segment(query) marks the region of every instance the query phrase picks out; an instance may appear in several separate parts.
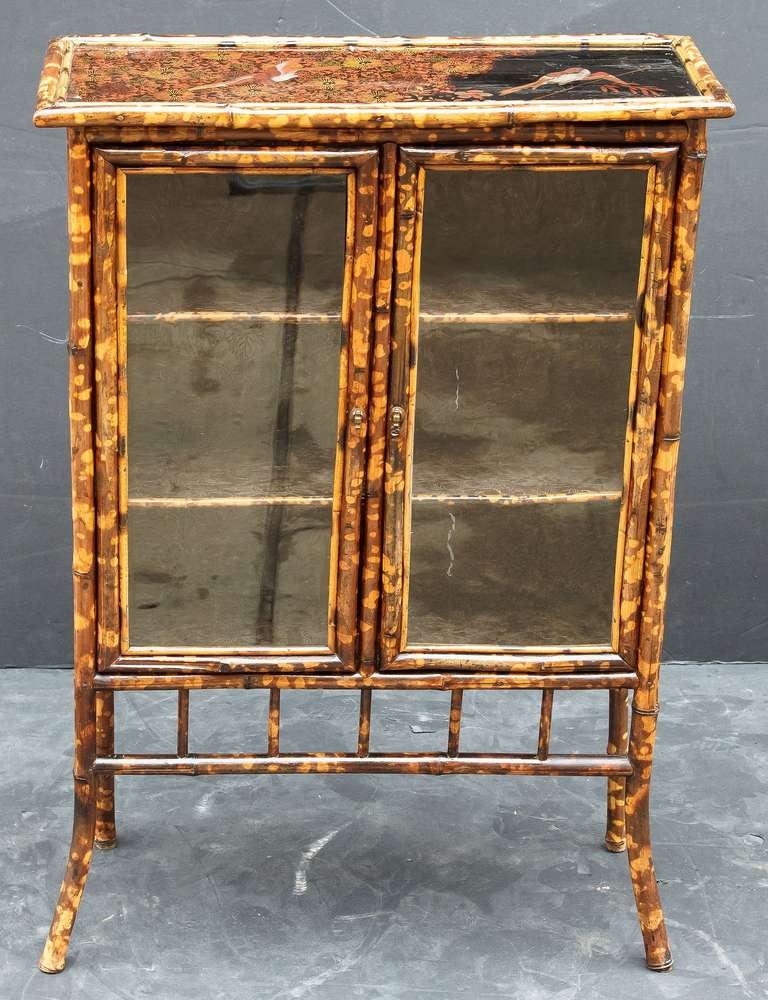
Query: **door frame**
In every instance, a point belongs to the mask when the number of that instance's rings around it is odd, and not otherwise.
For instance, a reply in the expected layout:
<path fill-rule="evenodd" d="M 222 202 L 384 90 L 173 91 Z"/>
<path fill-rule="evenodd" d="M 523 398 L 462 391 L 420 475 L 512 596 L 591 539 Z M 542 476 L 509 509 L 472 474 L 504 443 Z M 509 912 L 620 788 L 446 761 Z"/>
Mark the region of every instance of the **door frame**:
<path fill-rule="evenodd" d="M 386 458 L 379 666 L 382 671 L 467 670 L 533 672 L 543 669 L 605 671 L 634 669 L 636 661 L 652 456 L 661 363 L 678 151 L 678 146 L 591 147 L 510 145 L 490 147 L 400 147 L 398 159 Z M 648 172 L 639 275 L 619 530 L 618 537 L 610 644 L 601 645 L 407 645 L 410 515 L 410 480 L 412 465 L 418 324 L 419 270 L 426 170 L 508 169 L 569 169 L 642 169 Z"/>
<path fill-rule="evenodd" d="M 97 583 L 97 670 L 104 672 L 185 672 L 215 671 L 287 673 L 355 671 L 358 633 L 358 572 L 366 449 L 372 309 L 377 223 L 378 150 L 370 148 L 340 149 L 280 147 L 171 147 L 153 146 L 92 147 L 93 165 L 91 183 L 96 193 L 92 214 L 95 372 L 94 386 Z M 126 358 L 126 172 L 343 173 L 347 174 L 346 241 L 343 270 L 339 398 L 329 574 L 328 646 L 180 647 L 130 646 L 128 634 L 128 578 L 127 482 L 128 460 Z"/>

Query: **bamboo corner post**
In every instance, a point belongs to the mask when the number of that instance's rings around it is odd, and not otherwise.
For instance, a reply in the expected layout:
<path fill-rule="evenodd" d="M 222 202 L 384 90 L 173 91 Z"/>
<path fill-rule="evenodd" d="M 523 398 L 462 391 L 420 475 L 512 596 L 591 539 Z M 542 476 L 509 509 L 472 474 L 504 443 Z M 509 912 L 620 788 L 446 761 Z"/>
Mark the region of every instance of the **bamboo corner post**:
<path fill-rule="evenodd" d="M 74 821 L 66 870 L 39 968 L 61 972 L 94 851 L 116 847 L 115 776 L 307 773 L 600 776 L 607 782 L 606 849 L 627 854 L 647 966 L 661 972 L 672 964 L 652 855 L 649 806 L 693 265 L 708 119 L 732 115 L 734 105 L 690 38 L 648 35 L 385 39 L 228 37 L 72 36 L 50 42 L 40 83 L 34 124 L 67 128 L 70 322 L 68 340 L 74 585 Z M 571 178 L 632 190 L 635 232 L 624 286 L 605 263 L 630 245 L 626 236 L 607 233 L 596 270 L 575 284 L 568 276 L 589 250 L 572 250 L 566 269 L 544 235 L 546 205 L 557 207 L 553 228 L 588 240 L 609 214 L 548 197 L 553 183 Z M 589 337 L 608 347 L 621 341 L 626 394 L 599 418 L 593 451 L 616 462 L 611 476 L 572 457 L 591 452 L 578 439 L 579 414 L 540 381 L 541 358 L 576 379 Z M 281 694 L 286 690 L 358 692 L 357 750 L 288 752 L 281 741 Z M 194 753 L 194 691 L 260 690 L 268 703 L 264 747 L 237 753 Z M 467 691 L 540 691 L 537 745 L 491 753 L 469 752 L 461 729 Z M 442 750 L 378 752 L 375 737 L 378 692 L 443 692 L 448 718 Z M 116 707 L 128 691 L 176 691 L 176 752 L 148 753 L 116 743 Z M 557 700 L 591 690 L 607 692 L 606 753 L 553 752 Z M 177 221 L 158 226 L 152 201 L 150 238 L 167 241 L 142 281 L 140 188 L 198 184 L 194 204 L 170 197 Z M 169 384 L 207 415 L 197 441 L 210 470 L 172 434 L 180 418 Z M 505 376 L 510 344 L 541 352 L 522 385 Z M 449 357 L 456 344 L 467 344 L 483 375 L 478 386 Z M 470 229 L 481 184 L 498 217 L 485 219 L 482 243 Z M 528 185 L 511 217 L 498 193 L 507 182 Z M 214 268 L 219 225 L 240 256 Z M 509 253 L 526 237 L 539 271 Z M 222 382 L 204 367 L 232 352 Z M 206 192 L 217 192 L 225 223 L 206 208 Z M 339 266 L 334 280 L 323 269 L 331 246 Z M 310 354 L 324 343 L 336 344 L 323 360 Z M 188 354 L 201 363 L 193 376 L 183 368 Z M 254 216 L 258 225 L 237 237 L 238 227 Z M 503 582 L 493 565 L 507 551 Z M 505 237 L 493 244 L 493 227 L 501 220 Z M 271 363 L 273 387 L 258 382 Z M 248 404 L 230 420 L 233 398 Z M 498 462 L 477 462 L 497 448 Z"/>

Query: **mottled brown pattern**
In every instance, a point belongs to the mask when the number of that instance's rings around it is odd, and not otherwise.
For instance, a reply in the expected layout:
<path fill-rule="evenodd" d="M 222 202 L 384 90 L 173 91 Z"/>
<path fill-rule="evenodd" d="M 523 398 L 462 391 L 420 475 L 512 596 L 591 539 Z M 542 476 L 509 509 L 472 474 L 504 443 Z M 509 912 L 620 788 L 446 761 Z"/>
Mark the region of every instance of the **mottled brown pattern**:
<path fill-rule="evenodd" d="M 553 755 L 542 761 L 536 755 L 492 754 L 428 754 L 414 753 L 372 754 L 362 757 L 349 754 L 323 753 L 319 754 L 241 755 L 199 755 L 186 758 L 132 755 L 121 755 L 97 759 L 95 765 L 98 774 L 122 774 L 145 775 L 180 774 L 192 776 L 218 774 L 332 774 L 341 773 L 446 775 L 451 774 L 496 775 L 597 776 L 628 775 L 632 767 L 627 759 L 585 755 Z"/>
<path fill-rule="evenodd" d="M 600 93 L 552 100 L 563 81 L 492 82 L 511 103 L 500 109 L 481 77 L 509 62 L 554 48 L 572 69 L 581 39 L 421 40 L 415 47 L 393 40 L 307 40 L 298 49 L 273 40 L 236 39 L 234 48 L 216 40 L 60 39 L 50 46 L 39 90 L 37 124 L 88 124 L 88 133 L 74 127 L 69 136 L 70 339 L 75 663 L 75 808 L 69 862 L 40 966 L 46 973 L 62 970 L 95 843 L 106 848 L 115 844 L 114 787 L 115 774 L 363 773 L 597 775 L 608 781 L 606 847 L 615 852 L 626 846 L 648 967 L 661 971 L 672 964 L 649 842 L 649 793 L 659 700 L 658 688 L 693 261 L 705 143 L 703 117 L 732 114 L 731 101 L 689 39 L 614 35 L 610 48 L 630 50 L 667 48 L 684 65 L 699 94 L 672 99 L 649 95 L 654 82 L 639 83 L 640 95 L 610 93 L 618 84 L 603 76 L 579 78 Z M 419 292 L 419 230 L 424 164 L 483 168 L 505 158 L 533 169 L 576 162 L 606 169 L 650 166 L 644 244 L 645 273 L 638 288 L 637 392 L 630 396 L 630 477 L 625 484 L 624 557 L 616 582 L 620 592 L 611 647 L 424 647 L 415 653 L 403 651 L 408 572 L 406 492 L 411 443 L 413 303 Z M 124 570 L 127 563 L 125 394 L 125 169 L 285 168 L 311 172 L 331 166 L 351 172 L 343 311 L 349 334 L 338 427 L 341 467 L 333 503 L 340 516 L 328 621 L 338 654 L 290 647 L 267 650 L 191 649 L 180 655 L 163 647 L 128 650 Z M 268 689 L 267 753 L 195 755 L 189 752 L 189 708 L 193 690 Z M 361 691 L 356 754 L 280 752 L 280 691 L 293 689 Z M 525 754 L 467 754 L 459 749 L 464 690 L 542 690 L 538 745 Z M 450 691 L 445 752 L 376 754 L 370 750 L 371 721 L 378 689 Z M 176 755 L 114 754 L 114 692 L 178 690 Z M 610 703 L 607 753 L 595 755 L 549 754 L 554 690 L 606 690 Z M 89 106 L 66 97 L 130 95 L 149 103 Z M 294 88 L 285 108 L 253 110 L 281 84 Z M 414 109 L 395 108 L 392 93 L 434 96 Z M 226 101 L 255 102 L 246 107 L 222 104 L 216 97 L 217 70 L 226 70 Z M 359 108 L 328 103 L 334 93 L 352 94 L 351 83 Z M 288 62 L 282 82 L 269 79 L 270 62 Z M 174 313 L 153 318 L 158 323 L 180 321 Z M 627 724 L 627 700 L 634 690 L 631 725 Z M 390 94 L 377 98 L 373 88 L 383 82 Z M 578 321 L 602 321 L 599 310 Z M 536 322 L 518 314 L 505 322 Z"/>
<path fill-rule="evenodd" d="M 449 669 L 433 673 L 377 673 L 366 675 L 339 674 L 335 675 L 319 674 L 286 675 L 203 673 L 178 674 L 141 672 L 113 674 L 98 674 L 94 679 L 95 690 L 239 689 L 334 690 L 380 689 L 453 691 L 457 689 L 468 690 L 548 689 L 591 690 L 634 689 L 637 685 L 637 675 L 631 671 L 604 673 L 583 672 L 567 674 L 552 672 L 542 668 L 535 672 L 515 673 L 455 672 Z"/>
<path fill-rule="evenodd" d="M 607 811 L 605 845 L 610 852 L 617 853 L 624 851 L 626 846 L 625 827 L 625 779 L 609 779 L 607 783 Z M 610 755 L 626 755 L 628 751 L 628 689 L 616 689 L 609 693 L 609 733 L 606 753 Z"/>
<path fill-rule="evenodd" d="M 106 850 L 116 846 L 117 840 L 115 817 L 115 785 L 114 778 L 110 776 L 99 776 L 95 783 L 96 811 L 95 844 L 99 849 Z M 95 702 L 96 718 L 96 755 L 101 756 L 112 755 L 115 751 L 114 726 L 114 692 L 107 690 L 96 692 Z M 179 692 L 180 699 L 187 692 Z"/>
<path fill-rule="evenodd" d="M 445 121 L 432 128 L 378 127 L 317 129 L 311 133 L 317 146 L 357 145 L 375 142 L 397 144 L 439 143 L 506 144 L 616 144 L 681 143 L 688 137 L 687 123 L 588 124 L 560 122 L 532 125 L 519 124 L 508 127 L 486 127 L 456 126 Z M 288 142 L 307 143 L 307 131 L 284 128 L 273 130 L 266 128 L 219 129 L 202 126 L 160 126 L 141 128 L 126 126 L 87 127 L 86 134 L 90 142 L 97 145 L 176 142 L 209 145 L 229 141 L 257 143 L 279 140 Z"/>
<path fill-rule="evenodd" d="M 367 757 L 369 752 L 372 700 L 372 687 L 360 689 L 360 709 L 358 725 L 358 736 L 357 753 L 359 757 Z"/>
<path fill-rule="evenodd" d="M 674 152 L 659 161 L 649 184 L 650 238 L 644 246 L 646 270 L 638 296 L 643 309 L 638 318 L 637 331 L 640 346 L 637 374 L 631 390 L 629 412 L 635 416 L 631 428 L 631 462 L 627 492 L 623 571 L 618 586 L 618 613 L 614 640 L 619 651 L 631 664 L 635 661 L 637 644 L 637 618 L 640 607 L 640 590 L 642 584 L 646 525 L 661 357 L 672 224 L 676 156 Z"/>
<path fill-rule="evenodd" d="M 91 162 L 90 151 L 81 132 L 73 130 L 68 137 L 68 206 L 70 321 L 68 345 L 69 355 L 69 410 L 71 445 L 73 544 L 75 741 L 74 746 L 74 813 L 72 837 L 67 868 L 39 967 L 44 972 L 54 973 L 63 970 L 70 937 L 90 866 L 96 823 L 96 778 L 92 767 L 96 752 L 96 695 L 93 686 L 96 663 L 96 564 L 95 553 L 94 436 L 92 415 L 93 375 L 91 257 Z"/>
<path fill-rule="evenodd" d="M 637 664 L 639 683 L 634 695 L 629 750 L 634 769 L 626 784 L 627 846 L 632 879 L 649 967 L 663 972 L 672 962 L 654 867 L 650 838 L 649 795 L 659 702 L 659 669 L 661 657 L 674 506 L 674 492 L 680 432 L 687 338 L 699 204 L 706 146 L 704 125 L 693 126 L 690 139 L 681 149 L 681 174 L 676 195 L 673 243 L 656 425 Z"/>
<path fill-rule="evenodd" d="M 361 582 L 360 621 L 360 664 L 362 672 L 368 674 L 375 669 L 382 584 L 381 575 L 384 503 L 384 468 L 387 437 L 386 432 L 388 383 L 390 352 L 390 332 L 395 213 L 397 150 L 394 144 L 384 145 L 380 174 L 378 238 L 368 425 L 368 464 L 366 472 L 364 549 Z"/>
<path fill-rule="evenodd" d="M 94 412 L 96 422 L 95 483 L 98 577 L 98 669 L 106 669 L 120 652 L 119 618 L 118 441 L 118 384 L 116 323 L 117 319 L 116 250 L 116 169 L 98 152 L 94 157 L 94 231 L 93 238 L 94 300 L 94 332 L 95 402 Z"/>
<path fill-rule="evenodd" d="M 66 870 L 50 928 L 38 966 L 42 972 L 54 974 L 63 971 L 70 938 L 86 882 L 93 853 L 96 817 L 95 784 L 97 777 L 95 773 L 88 779 L 74 778 L 74 808 L 73 829 Z M 109 775 L 100 775 L 99 781 L 111 780 Z"/>
<path fill-rule="evenodd" d="M 416 165 L 401 153 L 397 168 L 397 197 L 393 267 L 392 320 L 389 353 L 388 415 L 386 425 L 384 488 L 384 532 L 381 563 L 382 595 L 380 654 L 384 668 L 393 662 L 400 648 L 399 639 L 402 619 L 405 613 L 403 605 L 403 574 L 405 464 L 405 443 L 408 437 L 393 425 L 393 413 L 404 413 L 407 402 L 407 362 L 411 332 L 412 295 L 414 287 L 416 224 L 418 198 Z"/>
<path fill-rule="evenodd" d="M 361 552 L 360 537 L 362 518 L 361 508 L 365 481 L 369 374 L 374 272 L 376 261 L 376 235 L 378 200 L 378 155 L 373 154 L 360 166 L 356 175 L 354 214 L 354 259 L 349 271 L 349 340 L 346 409 L 341 412 L 346 438 L 344 457 L 343 484 L 339 550 L 339 587 L 336 618 L 337 648 L 342 661 L 352 666 L 356 656 L 358 636 L 358 584 Z M 355 411 L 363 416 L 358 422 L 352 418 Z"/>

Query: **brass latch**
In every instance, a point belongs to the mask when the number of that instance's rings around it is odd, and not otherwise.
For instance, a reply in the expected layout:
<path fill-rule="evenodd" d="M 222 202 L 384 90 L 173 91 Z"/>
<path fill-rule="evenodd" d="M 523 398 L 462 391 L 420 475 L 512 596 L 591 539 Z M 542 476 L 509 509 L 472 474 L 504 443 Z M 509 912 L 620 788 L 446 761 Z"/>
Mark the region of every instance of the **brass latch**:
<path fill-rule="evenodd" d="M 397 439 L 400 435 L 405 416 L 405 411 L 403 407 L 396 405 L 391 408 L 390 415 L 390 436 Z"/>

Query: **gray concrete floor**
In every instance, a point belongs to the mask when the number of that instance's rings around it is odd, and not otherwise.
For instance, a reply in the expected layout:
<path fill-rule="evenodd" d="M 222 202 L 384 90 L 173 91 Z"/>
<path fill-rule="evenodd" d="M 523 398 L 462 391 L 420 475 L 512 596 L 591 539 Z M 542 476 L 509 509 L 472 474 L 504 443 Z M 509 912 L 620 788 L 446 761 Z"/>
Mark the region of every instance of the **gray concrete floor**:
<path fill-rule="evenodd" d="M 0 997 L 4 1000 L 142 1000 L 257 1000 L 288 1000 L 548 998 L 762 998 L 768 996 L 768 746 L 766 666 L 665 665 L 653 808 L 656 857 L 676 965 L 667 975 L 645 971 L 625 858 L 603 851 L 604 781 L 596 779 L 382 776 L 127 778 L 118 781 L 119 847 L 95 857 L 65 972 L 52 978 L 34 968 L 64 868 L 71 822 L 70 674 L 55 670 L 0 670 Z M 264 692 L 192 693 L 192 750 L 254 750 L 264 744 Z M 514 692 L 468 694 L 461 749 L 528 750 L 535 739 L 536 695 Z M 285 695 L 285 749 L 345 749 L 354 745 L 356 698 L 347 692 L 292 692 Z M 374 749 L 437 749 L 443 745 L 448 695 L 383 693 L 374 696 Z M 120 750 L 166 750 L 172 748 L 174 700 L 168 694 L 146 693 L 120 696 Z M 553 749 L 587 751 L 603 747 L 606 693 L 575 692 L 556 696 Z"/>

